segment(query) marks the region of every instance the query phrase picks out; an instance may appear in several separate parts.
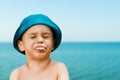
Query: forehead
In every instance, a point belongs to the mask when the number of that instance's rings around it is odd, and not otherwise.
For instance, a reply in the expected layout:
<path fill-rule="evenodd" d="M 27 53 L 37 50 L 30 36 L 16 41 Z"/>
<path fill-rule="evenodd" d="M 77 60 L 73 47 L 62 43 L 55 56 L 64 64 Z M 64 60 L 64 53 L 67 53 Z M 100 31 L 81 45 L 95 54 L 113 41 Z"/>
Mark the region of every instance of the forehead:
<path fill-rule="evenodd" d="M 35 25 L 28 29 L 25 33 L 38 32 L 47 32 L 52 33 L 51 27 L 50 29 L 48 26 L 44 25 L 39 24 L 41 25 Z"/>

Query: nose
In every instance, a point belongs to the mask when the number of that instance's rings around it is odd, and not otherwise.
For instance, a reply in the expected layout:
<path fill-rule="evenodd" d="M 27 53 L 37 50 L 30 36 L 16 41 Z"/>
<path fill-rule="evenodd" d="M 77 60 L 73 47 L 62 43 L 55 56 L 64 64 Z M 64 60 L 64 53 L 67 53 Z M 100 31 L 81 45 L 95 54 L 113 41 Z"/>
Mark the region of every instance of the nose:
<path fill-rule="evenodd" d="M 43 41 L 44 41 L 42 37 L 38 37 L 37 42 L 38 43 L 43 43 Z"/>

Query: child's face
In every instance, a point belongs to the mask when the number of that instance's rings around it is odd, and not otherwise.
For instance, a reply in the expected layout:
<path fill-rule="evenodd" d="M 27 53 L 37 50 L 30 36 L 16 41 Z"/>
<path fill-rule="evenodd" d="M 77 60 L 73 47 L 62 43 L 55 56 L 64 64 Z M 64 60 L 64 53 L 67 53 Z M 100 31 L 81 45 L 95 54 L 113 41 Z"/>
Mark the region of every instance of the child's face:
<path fill-rule="evenodd" d="M 25 51 L 25 54 L 30 56 L 30 55 L 34 56 L 38 56 L 40 57 L 41 55 L 49 57 L 49 55 L 54 48 L 54 41 L 53 34 L 51 29 L 45 25 L 35 25 L 33 26 L 26 31 L 23 35 L 21 40 L 18 41 L 18 46 L 20 50 L 21 51 Z"/>

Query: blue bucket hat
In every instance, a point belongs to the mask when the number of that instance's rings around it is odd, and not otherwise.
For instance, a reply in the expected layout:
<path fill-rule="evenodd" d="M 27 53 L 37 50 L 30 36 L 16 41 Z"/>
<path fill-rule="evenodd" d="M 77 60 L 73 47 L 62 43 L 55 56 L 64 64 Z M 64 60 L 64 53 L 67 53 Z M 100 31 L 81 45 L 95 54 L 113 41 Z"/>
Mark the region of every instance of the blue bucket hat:
<path fill-rule="evenodd" d="M 54 50 L 58 47 L 61 42 L 62 34 L 60 28 L 48 17 L 42 14 L 34 14 L 32 15 L 31 15 L 23 19 L 18 29 L 16 30 L 13 41 L 13 45 L 16 50 L 24 54 L 25 54 L 25 52 L 21 52 L 18 47 L 17 42 L 28 29 L 34 25 L 41 24 L 48 26 L 50 29 L 51 27 L 52 32 L 53 30 L 54 40 L 55 38 Z"/>

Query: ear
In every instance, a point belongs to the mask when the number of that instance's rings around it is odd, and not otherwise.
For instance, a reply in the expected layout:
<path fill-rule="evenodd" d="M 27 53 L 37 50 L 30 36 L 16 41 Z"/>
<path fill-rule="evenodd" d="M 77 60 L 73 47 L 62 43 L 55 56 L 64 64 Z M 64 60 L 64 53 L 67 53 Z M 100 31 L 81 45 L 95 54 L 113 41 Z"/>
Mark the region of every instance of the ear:
<path fill-rule="evenodd" d="M 55 38 L 53 41 L 53 45 L 52 52 L 54 50 L 55 42 Z"/>
<path fill-rule="evenodd" d="M 24 47 L 22 40 L 18 40 L 17 44 L 19 49 L 19 50 L 23 52 L 25 50 Z"/>

